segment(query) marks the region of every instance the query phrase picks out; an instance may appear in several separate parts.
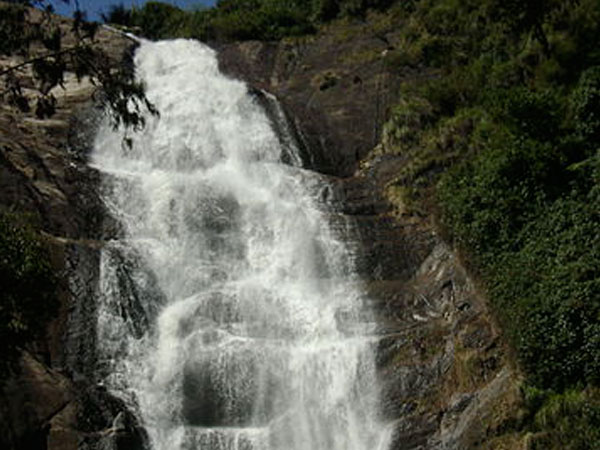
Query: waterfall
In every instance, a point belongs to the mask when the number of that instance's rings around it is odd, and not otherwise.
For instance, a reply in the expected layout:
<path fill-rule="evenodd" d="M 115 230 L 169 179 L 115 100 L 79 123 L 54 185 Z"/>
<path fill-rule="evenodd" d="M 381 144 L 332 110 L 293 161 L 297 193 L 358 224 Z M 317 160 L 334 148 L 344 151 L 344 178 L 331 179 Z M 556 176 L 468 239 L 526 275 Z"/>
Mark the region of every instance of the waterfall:
<path fill-rule="evenodd" d="M 152 449 L 253 450 L 370 450 L 385 447 L 384 428 L 378 419 L 378 396 L 374 362 L 373 322 L 353 268 L 353 256 L 343 241 L 343 227 L 333 227 L 319 193 L 328 186 L 324 178 L 293 164 L 300 158 L 282 157 L 295 149 L 291 139 L 279 139 L 262 109 L 243 83 L 220 75 L 214 51 L 195 41 L 180 40 L 141 44 L 135 58 L 137 74 L 146 84 L 148 98 L 160 109 L 161 117 L 148 117 L 145 129 L 135 135 L 133 149 L 122 146 L 122 133 L 105 126 L 98 131 L 91 162 L 103 175 L 102 197 L 119 226 L 118 239 L 108 242 L 102 250 L 98 296 L 99 371 L 107 388 L 127 402 L 147 429 Z"/>

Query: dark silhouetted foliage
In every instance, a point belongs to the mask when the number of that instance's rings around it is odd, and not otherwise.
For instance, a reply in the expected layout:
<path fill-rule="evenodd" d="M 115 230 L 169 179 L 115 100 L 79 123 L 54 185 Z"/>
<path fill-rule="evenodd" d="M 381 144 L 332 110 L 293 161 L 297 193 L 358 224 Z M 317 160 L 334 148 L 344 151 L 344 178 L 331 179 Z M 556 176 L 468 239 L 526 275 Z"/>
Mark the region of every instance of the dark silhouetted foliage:
<path fill-rule="evenodd" d="M 57 281 L 49 262 L 48 253 L 40 238 L 29 225 L 23 223 L 22 217 L 0 212 L 0 373 L 4 373 L 13 367 L 21 350 L 35 339 L 44 335 L 48 321 L 53 317 L 57 308 L 56 290 Z"/>
<path fill-rule="evenodd" d="M 50 117 L 55 113 L 56 99 L 53 93 L 53 88 L 63 86 L 65 73 L 72 70 L 80 80 L 87 76 L 97 88 L 101 95 L 93 95 L 106 105 L 115 126 L 122 125 L 136 128 L 144 125 L 143 110 L 156 111 L 147 99 L 142 84 L 134 78 L 132 70 L 128 67 L 116 67 L 115 61 L 111 61 L 107 53 L 96 42 L 97 23 L 86 21 L 84 12 L 77 10 L 74 14 L 69 33 L 74 37 L 74 43 L 67 46 L 63 44 L 64 31 L 60 26 L 60 19 L 52 14 L 52 2 L 45 0 L 39 0 L 32 3 L 43 11 L 36 14 L 28 6 L 29 2 L 16 1 L 11 3 L 0 5 L 0 54 L 18 57 L 13 65 L 0 70 L 0 81 L 5 87 L 0 93 L 0 98 L 24 113 L 34 109 L 36 116 L 41 119 Z M 35 89 L 36 96 L 26 95 L 28 89 Z M 27 70 L 31 70 L 32 83 L 25 81 L 29 78 Z"/>

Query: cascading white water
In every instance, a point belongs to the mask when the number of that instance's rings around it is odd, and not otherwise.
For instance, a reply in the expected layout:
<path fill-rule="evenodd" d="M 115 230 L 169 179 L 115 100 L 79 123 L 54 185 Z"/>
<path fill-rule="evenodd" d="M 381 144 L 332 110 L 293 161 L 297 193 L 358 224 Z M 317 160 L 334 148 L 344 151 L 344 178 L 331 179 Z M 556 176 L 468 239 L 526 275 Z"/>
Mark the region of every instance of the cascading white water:
<path fill-rule="evenodd" d="M 377 392 L 369 315 L 364 310 L 349 251 L 330 226 L 317 197 L 326 182 L 316 174 L 281 162 L 284 149 L 266 117 L 243 83 L 221 76 L 213 50 L 193 41 L 142 43 L 136 54 L 136 72 L 146 82 L 148 98 L 160 109 L 160 118 L 149 117 L 146 128 L 135 137 L 133 149 L 122 148 L 122 134 L 104 126 L 98 133 L 91 162 L 104 174 L 104 200 L 122 228 L 123 237 L 108 244 L 102 253 L 98 311 L 99 357 L 107 386 L 137 411 L 150 436 L 153 449 L 256 450 L 369 450 L 385 447 L 383 427 L 377 419 Z"/>

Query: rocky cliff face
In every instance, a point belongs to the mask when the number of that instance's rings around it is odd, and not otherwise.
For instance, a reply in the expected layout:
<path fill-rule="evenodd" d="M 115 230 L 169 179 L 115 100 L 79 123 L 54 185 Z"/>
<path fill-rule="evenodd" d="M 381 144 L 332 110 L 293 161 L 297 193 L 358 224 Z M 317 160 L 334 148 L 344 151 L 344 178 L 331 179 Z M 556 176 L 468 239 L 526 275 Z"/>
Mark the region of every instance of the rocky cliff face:
<path fill-rule="evenodd" d="M 97 173 L 86 165 L 86 154 L 94 128 L 94 118 L 98 116 L 91 99 L 95 87 L 88 83 L 77 83 L 74 74 L 67 73 L 65 89 L 56 89 L 57 112 L 51 119 L 39 120 L 32 114 L 17 113 L 4 104 L 0 105 L 0 209 L 30 214 L 37 223 L 51 250 L 52 263 L 62 280 L 59 289 L 60 308 L 58 316 L 49 326 L 46 336 L 22 355 L 18 372 L 0 383 L 0 447 L 7 450 L 124 448 L 131 449 L 143 447 L 144 436 L 122 404 L 97 385 L 92 373 L 94 315 L 93 293 L 98 266 L 98 250 L 106 233 L 104 211 L 96 192 Z M 117 64 L 132 45 L 131 41 L 102 28 L 96 38 Z M 0 59 L 0 70 L 21 61 L 17 57 Z M 65 45 L 69 45 L 69 21 L 61 23 L 65 38 Z M 29 83 L 30 74 L 25 72 L 20 75 L 25 86 Z"/>
<path fill-rule="evenodd" d="M 377 360 L 382 387 L 382 415 L 393 429 L 393 449 L 517 448 L 505 437 L 499 437 L 519 403 L 515 371 L 510 367 L 504 345 L 477 289 L 450 248 L 441 240 L 428 217 L 403 215 L 389 204 L 383 194 L 386 185 L 406 162 L 401 156 L 371 157 L 368 153 L 377 144 L 387 108 L 397 99 L 396 88 L 404 77 L 419 74 L 391 72 L 385 64 L 385 49 L 396 44 L 393 33 L 380 34 L 377 25 L 370 22 L 332 26 L 317 36 L 277 43 L 247 43 L 219 46 L 223 70 L 279 97 L 304 147 L 304 158 L 309 168 L 330 175 L 333 188 L 327 194 L 338 221 L 353 221 L 359 249 L 358 267 L 366 282 L 366 302 L 372 302 L 379 321 L 380 341 Z M 94 127 L 89 99 L 91 86 L 71 84 L 58 96 L 61 104 L 54 119 L 41 121 L 28 116 L 16 115 L 3 106 L 0 112 L 0 205 L 37 214 L 52 249 L 56 269 L 67 273 L 60 294 L 62 304 L 59 316 L 49 328 L 48 339 L 23 354 L 20 373 L 5 382 L 0 393 L 0 447 L 10 449 L 141 448 L 145 437 L 120 403 L 97 385 L 94 376 L 93 298 L 98 268 L 98 250 L 111 231 L 96 193 L 97 174 L 86 165 L 86 151 Z M 104 29 L 100 35 L 115 57 L 132 44 Z"/>
<path fill-rule="evenodd" d="M 521 405 L 516 372 L 509 364 L 507 350 L 481 296 L 456 255 L 437 234 L 430 217 L 405 214 L 392 206 L 384 196 L 385 187 L 408 162 L 402 155 L 381 157 L 370 152 L 380 140 L 380 131 L 388 109 L 398 98 L 398 88 L 405 77 L 425 76 L 411 69 L 391 71 L 385 61 L 386 50 L 399 44 L 392 28 L 380 23 L 385 17 L 374 17 L 368 22 L 333 24 L 316 36 L 275 43 L 248 42 L 220 47 L 220 61 L 223 70 L 277 96 L 297 128 L 311 154 L 306 159 L 309 168 L 331 175 L 334 188 L 330 194 L 333 203 L 346 218 L 354 223 L 361 250 L 358 265 L 366 283 L 367 301 L 372 302 L 377 314 L 381 339 L 377 357 L 380 381 L 383 385 L 381 414 L 393 429 L 393 449 L 518 448 L 517 437 L 502 434 Z"/>

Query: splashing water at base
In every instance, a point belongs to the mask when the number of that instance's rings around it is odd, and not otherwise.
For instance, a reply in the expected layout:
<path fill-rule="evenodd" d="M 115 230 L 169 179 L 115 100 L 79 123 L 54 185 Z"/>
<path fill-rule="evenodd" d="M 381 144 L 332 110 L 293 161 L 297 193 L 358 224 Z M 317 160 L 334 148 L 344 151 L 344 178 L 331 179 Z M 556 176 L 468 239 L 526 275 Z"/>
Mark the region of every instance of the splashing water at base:
<path fill-rule="evenodd" d="M 98 327 L 100 368 L 110 389 L 137 411 L 155 449 L 252 450 L 384 450 L 385 430 L 377 418 L 377 395 L 370 316 L 361 303 L 362 294 L 353 271 L 352 256 L 332 228 L 317 199 L 326 182 L 316 174 L 280 162 L 287 151 L 287 160 L 299 161 L 292 145 L 282 145 L 245 85 L 219 74 L 214 51 L 194 41 L 144 42 L 136 52 L 136 70 L 147 86 L 147 95 L 162 113 L 160 118 L 149 117 L 146 128 L 136 136 L 132 150 L 121 147 L 122 135 L 106 126 L 99 131 L 91 161 L 104 174 L 103 198 L 122 229 L 122 238 L 108 243 L 102 252 Z"/>

